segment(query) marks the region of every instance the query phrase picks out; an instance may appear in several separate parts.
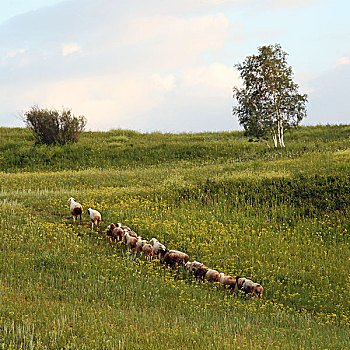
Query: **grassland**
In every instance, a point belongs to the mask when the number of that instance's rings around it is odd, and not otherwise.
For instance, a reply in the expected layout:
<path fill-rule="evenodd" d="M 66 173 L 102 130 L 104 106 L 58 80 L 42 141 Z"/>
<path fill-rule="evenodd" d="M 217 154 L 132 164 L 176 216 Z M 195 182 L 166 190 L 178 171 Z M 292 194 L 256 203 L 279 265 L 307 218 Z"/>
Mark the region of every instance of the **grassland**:
<path fill-rule="evenodd" d="M 317 126 L 297 129 L 286 135 L 286 150 L 270 149 L 263 143 L 248 142 L 241 133 L 163 134 L 159 133 L 143 134 L 131 131 L 115 130 L 104 133 L 84 133 L 77 144 L 60 147 L 36 146 L 28 130 L 0 128 L 0 348 L 51 349 L 144 349 L 157 348 L 180 349 L 278 348 L 283 349 L 350 349 L 350 214 L 349 209 L 350 187 L 350 126 Z M 91 206 L 102 212 L 104 228 L 111 222 L 123 222 L 146 238 L 156 237 L 170 248 L 186 251 L 191 257 L 228 274 L 246 276 L 264 285 L 264 296 L 262 300 L 227 293 L 217 286 L 195 282 L 181 269 L 171 272 L 156 261 L 149 263 L 127 254 L 123 246 L 110 244 L 103 236 L 90 230 L 85 212 L 83 225 L 73 224 L 69 216 L 67 200 L 71 195 L 82 203 L 85 209 Z"/>

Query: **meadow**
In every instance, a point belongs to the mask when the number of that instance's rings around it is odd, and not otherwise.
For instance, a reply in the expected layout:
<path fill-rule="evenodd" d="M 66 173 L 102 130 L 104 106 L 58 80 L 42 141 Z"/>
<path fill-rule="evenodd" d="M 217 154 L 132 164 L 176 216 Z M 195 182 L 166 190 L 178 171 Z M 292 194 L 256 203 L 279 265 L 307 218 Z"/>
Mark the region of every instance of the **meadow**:
<path fill-rule="evenodd" d="M 272 348 L 283 349 L 350 349 L 350 126 L 332 126 L 301 127 L 286 134 L 286 149 L 270 149 L 265 143 L 251 142 L 240 132 L 185 134 L 140 133 L 127 130 L 112 130 L 108 132 L 85 132 L 77 144 L 61 146 L 38 146 L 27 129 L 0 128 L 0 348 L 7 349 L 232 349 Z M 128 254 L 121 244 L 112 245 L 102 234 L 91 231 L 86 210 L 89 206 L 102 212 L 102 228 L 113 222 L 122 222 L 147 239 L 155 236 L 169 248 L 187 252 L 191 258 L 227 274 L 244 276 L 262 284 L 265 292 L 262 299 L 247 297 L 238 291 L 233 296 L 218 285 L 196 282 L 181 268 L 174 271 L 163 266 L 156 260 L 149 262 Z M 72 196 L 84 206 L 83 224 L 72 222 L 67 201 Z"/>

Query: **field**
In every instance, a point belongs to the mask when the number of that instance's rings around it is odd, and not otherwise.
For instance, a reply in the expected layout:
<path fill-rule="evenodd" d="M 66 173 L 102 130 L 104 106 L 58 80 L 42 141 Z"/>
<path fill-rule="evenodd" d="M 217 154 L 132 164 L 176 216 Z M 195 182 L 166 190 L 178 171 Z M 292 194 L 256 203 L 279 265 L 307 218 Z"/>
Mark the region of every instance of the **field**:
<path fill-rule="evenodd" d="M 250 142 L 239 132 L 188 134 L 139 133 L 125 130 L 84 133 L 77 144 L 61 146 L 36 146 L 30 132 L 25 129 L 0 128 L 0 267 L 0 348 L 7 349 L 254 349 L 266 348 L 289 349 L 350 349 L 350 126 L 331 126 L 302 127 L 289 132 L 285 137 L 286 149 L 273 149 L 262 143 Z M 172 271 L 155 261 L 149 262 L 126 253 L 125 246 L 111 244 L 103 235 L 91 230 L 87 214 L 87 207 L 98 209 L 102 214 L 102 228 L 111 223 L 123 222 L 147 239 L 155 236 L 169 248 L 187 252 L 192 260 L 197 260 L 228 274 L 247 277 L 264 285 L 263 299 L 250 298 L 237 291 L 233 296 L 219 286 L 195 281 L 181 268 Z M 72 222 L 67 201 L 72 196 L 84 206 L 83 224 Z"/>

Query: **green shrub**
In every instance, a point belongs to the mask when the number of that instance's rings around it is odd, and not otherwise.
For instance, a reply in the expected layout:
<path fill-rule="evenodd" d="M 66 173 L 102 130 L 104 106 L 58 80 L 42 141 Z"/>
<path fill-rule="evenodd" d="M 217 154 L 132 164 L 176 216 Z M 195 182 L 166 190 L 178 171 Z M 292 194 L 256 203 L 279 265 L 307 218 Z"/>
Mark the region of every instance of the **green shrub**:
<path fill-rule="evenodd" d="M 56 110 L 52 110 L 36 107 L 38 106 L 34 106 L 24 114 L 24 121 L 28 128 L 32 130 L 36 143 L 43 144 L 59 144 L 63 145 L 70 142 L 73 143 L 77 141 L 86 124 L 86 118 L 83 116 L 75 117 L 72 113 L 70 109 L 64 109 L 60 112 Z"/>

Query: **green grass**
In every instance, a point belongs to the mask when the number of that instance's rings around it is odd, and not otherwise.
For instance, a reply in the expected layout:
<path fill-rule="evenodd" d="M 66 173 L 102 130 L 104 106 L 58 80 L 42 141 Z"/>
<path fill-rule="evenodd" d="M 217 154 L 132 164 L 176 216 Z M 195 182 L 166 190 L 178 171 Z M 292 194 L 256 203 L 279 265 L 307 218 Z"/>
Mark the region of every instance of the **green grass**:
<path fill-rule="evenodd" d="M 117 130 L 105 133 L 85 133 L 77 144 L 60 147 L 36 146 L 28 130 L 0 128 L 0 231 L 0 348 L 53 349 L 147 349 L 151 348 L 186 349 L 264 348 L 271 347 L 285 349 L 345 349 L 350 347 L 349 333 L 350 321 L 350 214 L 349 209 L 350 187 L 350 126 L 319 126 L 296 129 L 286 136 L 286 150 L 269 149 L 266 145 L 248 142 L 239 132 L 191 134 L 143 134 L 130 131 Z M 181 269 L 172 272 L 155 261 L 149 263 L 129 255 L 121 245 L 111 245 L 105 237 L 90 230 L 86 210 L 90 206 L 102 212 L 104 228 L 111 222 L 123 222 L 147 239 L 155 237 L 164 242 L 168 248 L 186 251 L 192 260 L 198 260 L 210 267 L 234 276 L 239 275 L 251 278 L 264 286 L 263 300 L 245 297 L 238 292 L 233 296 L 216 285 L 197 283 Z M 72 196 L 84 205 L 84 225 L 71 223 L 67 199 Z"/>

